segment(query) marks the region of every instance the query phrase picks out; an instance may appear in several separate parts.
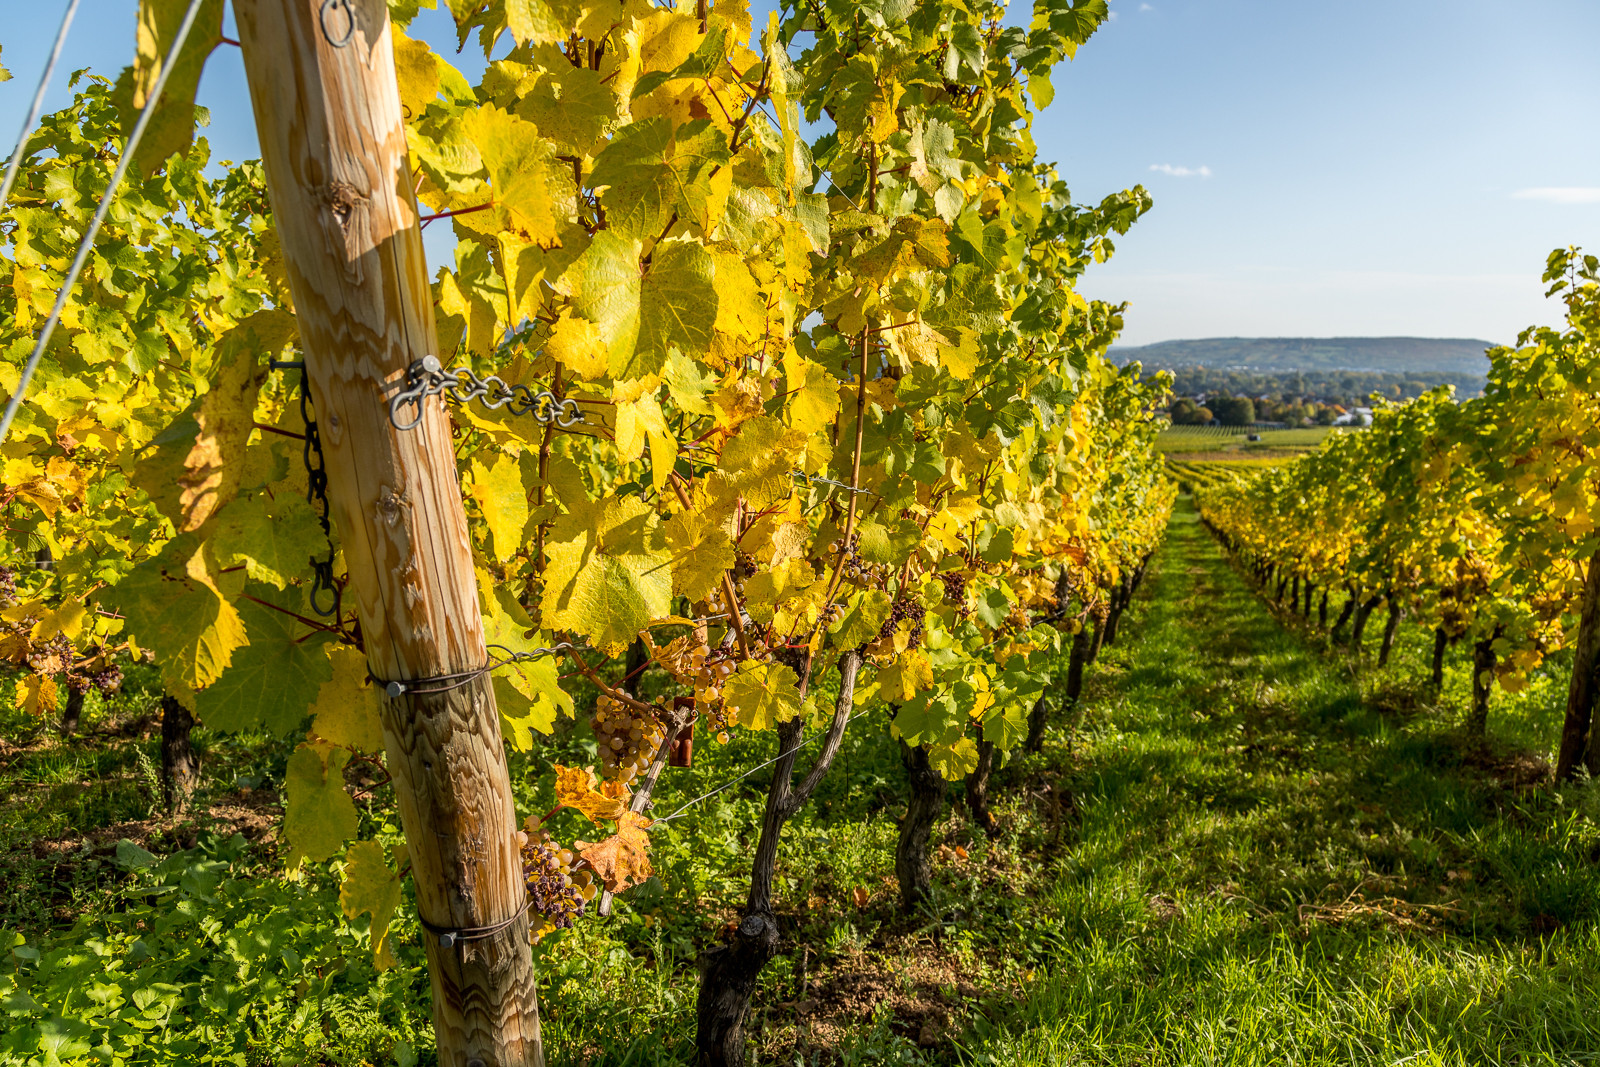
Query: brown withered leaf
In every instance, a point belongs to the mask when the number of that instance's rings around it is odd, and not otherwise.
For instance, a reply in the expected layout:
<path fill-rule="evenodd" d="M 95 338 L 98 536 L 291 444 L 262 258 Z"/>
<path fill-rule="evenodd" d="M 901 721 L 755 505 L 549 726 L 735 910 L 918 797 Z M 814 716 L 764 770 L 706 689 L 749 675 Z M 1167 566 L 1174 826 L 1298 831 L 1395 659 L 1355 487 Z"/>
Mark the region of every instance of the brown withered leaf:
<path fill-rule="evenodd" d="M 597 779 L 591 767 L 568 767 L 556 764 L 555 790 L 559 804 L 578 810 L 592 821 L 619 819 L 626 812 L 629 795 L 626 790 L 609 782 L 605 783 L 605 793 L 596 789 Z"/>
<path fill-rule="evenodd" d="M 640 883 L 651 876 L 652 871 L 647 854 L 649 839 L 646 830 L 651 824 L 651 820 L 632 812 L 625 811 L 618 817 L 618 833 L 598 843 L 577 842 L 577 852 L 587 866 L 593 870 L 608 892 L 618 892 Z"/>

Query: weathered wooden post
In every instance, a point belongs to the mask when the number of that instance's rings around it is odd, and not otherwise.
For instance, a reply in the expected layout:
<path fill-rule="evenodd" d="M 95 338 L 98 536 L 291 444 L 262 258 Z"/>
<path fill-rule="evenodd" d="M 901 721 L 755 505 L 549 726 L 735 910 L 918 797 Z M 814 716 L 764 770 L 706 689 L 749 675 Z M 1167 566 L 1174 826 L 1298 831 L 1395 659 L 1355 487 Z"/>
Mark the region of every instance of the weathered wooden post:
<path fill-rule="evenodd" d="M 285 254 L 329 482 L 328 495 L 348 569 L 372 674 L 416 687 L 386 701 L 383 723 L 388 762 L 407 838 L 421 916 L 430 929 L 427 940 L 440 1062 L 448 1067 L 525 1067 L 543 1064 L 515 811 L 486 656 L 475 576 L 447 417 L 439 400 L 425 401 L 420 424 L 402 432 L 391 424 L 386 400 L 404 384 L 407 367 L 433 350 L 435 329 L 384 0 L 235 0 L 242 49 L 276 224 Z"/>

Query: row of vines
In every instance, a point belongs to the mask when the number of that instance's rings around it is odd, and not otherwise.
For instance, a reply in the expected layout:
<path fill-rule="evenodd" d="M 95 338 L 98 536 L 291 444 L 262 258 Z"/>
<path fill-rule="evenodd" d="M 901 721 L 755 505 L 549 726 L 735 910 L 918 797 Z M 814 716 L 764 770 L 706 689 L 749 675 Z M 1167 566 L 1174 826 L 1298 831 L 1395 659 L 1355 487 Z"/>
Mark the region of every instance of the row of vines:
<path fill-rule="evenodd" d="M 1529 672 L 1558 652 L 1571 659 L 1568 704 L 1557 764 L 1557 778 L 1600 769 L 1600 739 L 1592 730 L 1600 641 L 1600 260 L 1573 249 L 1552 252 L 1543 278 L 1566 305 L 1566 327 L 1529 329 L 1513 346 L 1492 348 L 1485 395 L 1459 403 L 1447 387 L 1378 410 L 1368 432 L 1332 436 L 1321 451 L 1238 484 L 1220 483 L 1200 489 L 1202 515 L 1250 570 L 1309 617 L 1318 594 L 1317 612 L 1326 625 L 1330 592 L 1335 596 L 1334 635 L 1359 643 L 1370 615 L 1388 605 L 1380 656 L 1386 658 L 1402 617 L 1434 631 L 1433 684 L 1439 685 L 1447 648 L 1460 641 L 1470 647 L 1473 665 L 1472 730 L 1482 733 L 1494 684 L 1510 692 L 1526 686 Z"/>
<path fill-rule="evenodd" d="M 1025 29 L 988 0 L 803 4 L 755 26 L 744 0 L 680 7 L 635 1 L 450 0 L 460 40 L 488 63 L 477 84 L 407 30 L 419 3 L 390 0 L 392 44 L 419 202 L 456 236 L 455 262 L 434 279 L 440 361 L 576 404 L 582 423 L 565 429 L 468 401 L 451 408 L 488 640 L 517 661 L 493 677 L 507 745 L 530 751 L 565 718 L 587 722 L 602 746 L 597 767 L 549 766 L 560 804 L 593 822 L 592 842 L 551 839 L 542 813 L 527 813 L 524 852 L 537 937 L 584 920 L 651 875 L 649 793 L 680 732 L 770 731 L 778 755 L 742 924 L 705 967 L 700 1042 L 708 1060 L 738 1063 L 753 980 L 778 949 L 772 868 L 782 828 L 827 771 L 845 728 L 891 730 L 916 776 L 963 780 L 983 813 L 990 773 L 1042 733 L 1057 690 L 1110 629 L 1164 528 L 1175 491 L 1153 446 L 1166 383 L 1106 360 L 1123 309 L 1080 297 L 1074 283 L 1150 205 L 1140 187 L 1083 206 L 1033 147 L 1030 122 L 1055 96 L 1050 76 L 1109 16 L 1104 0 L 1039 0 Z M 39 716 L 58 714 L 90 686 L 113 691 L 130 659 L 158 664 L 171 708 L 218 732 L 297 738 L 284 788 L 284 861 L 342 869 L 348 914 L 368 913 L 379 961 L 405 876 L 404 840 L 361 841 L 345 771 L 360 765 L 383 797 L 379 702 L 345 584 L 340 532 L 314 506 L 315 438 L 293 369 L 297 322 L 260 165 L 215 162 L 195 132 L 194 91 L 207 55 L 222 44 L 221 1 L 206 4 L 0 459 L 5 561 L 0 656 L 17 670 L 17 700 Z M 73 105 L 47 118 L 26 145 L 21 180 L 0 215 L 0 386 L 11 391 L 186 4 L 142 0 L 137 62 L 114 80 L 80 72 Z M 901 890 L 912 903 L 927 882 L 926 827 L 906 819 Z M 806 731 L 822 731 L 808 772 L 795 779 Z"/>

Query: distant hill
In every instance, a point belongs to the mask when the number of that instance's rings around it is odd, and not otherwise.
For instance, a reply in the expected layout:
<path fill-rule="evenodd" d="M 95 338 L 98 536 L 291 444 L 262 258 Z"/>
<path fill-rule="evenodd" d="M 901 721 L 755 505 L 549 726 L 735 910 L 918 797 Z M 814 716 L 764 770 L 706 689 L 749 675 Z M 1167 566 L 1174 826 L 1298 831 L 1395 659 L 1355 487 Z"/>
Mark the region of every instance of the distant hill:
<path fill-rule="evenodd" d="M 1444 373 L 1483 376 L 1488 366 L 1484 351 L 1494 343 L 1476 339 L 1441 339 L 1406 337 L 1380 338 L 1222 338 L 1168 341 L 1142 346 L 1116 346 L 1109 355 L 1118 365 L 1139 360 L 1147 370 L 1198 366 L 1245 369 L 1261 372 L 1348 370 L 1395 373 Z"/>

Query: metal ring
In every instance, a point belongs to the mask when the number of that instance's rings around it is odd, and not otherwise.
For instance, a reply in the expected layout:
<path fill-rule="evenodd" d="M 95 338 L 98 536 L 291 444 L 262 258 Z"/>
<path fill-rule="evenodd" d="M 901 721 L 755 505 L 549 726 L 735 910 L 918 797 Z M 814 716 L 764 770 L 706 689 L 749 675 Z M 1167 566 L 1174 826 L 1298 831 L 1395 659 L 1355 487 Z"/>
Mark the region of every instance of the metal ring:
<path fill-rule="evenodd" d="M 323 0 L 319 13 L 319 24 L 324 37 L 328 44 L 335 48 L 344 48 L 351 42 L 356 26 L 356 19 L 350 0 Z M 347 25 L 343 36 L 337 39 L 329 32 L 327 19 L 329 11 L 334 8 L 343 9 L 347 20 Z"/>

